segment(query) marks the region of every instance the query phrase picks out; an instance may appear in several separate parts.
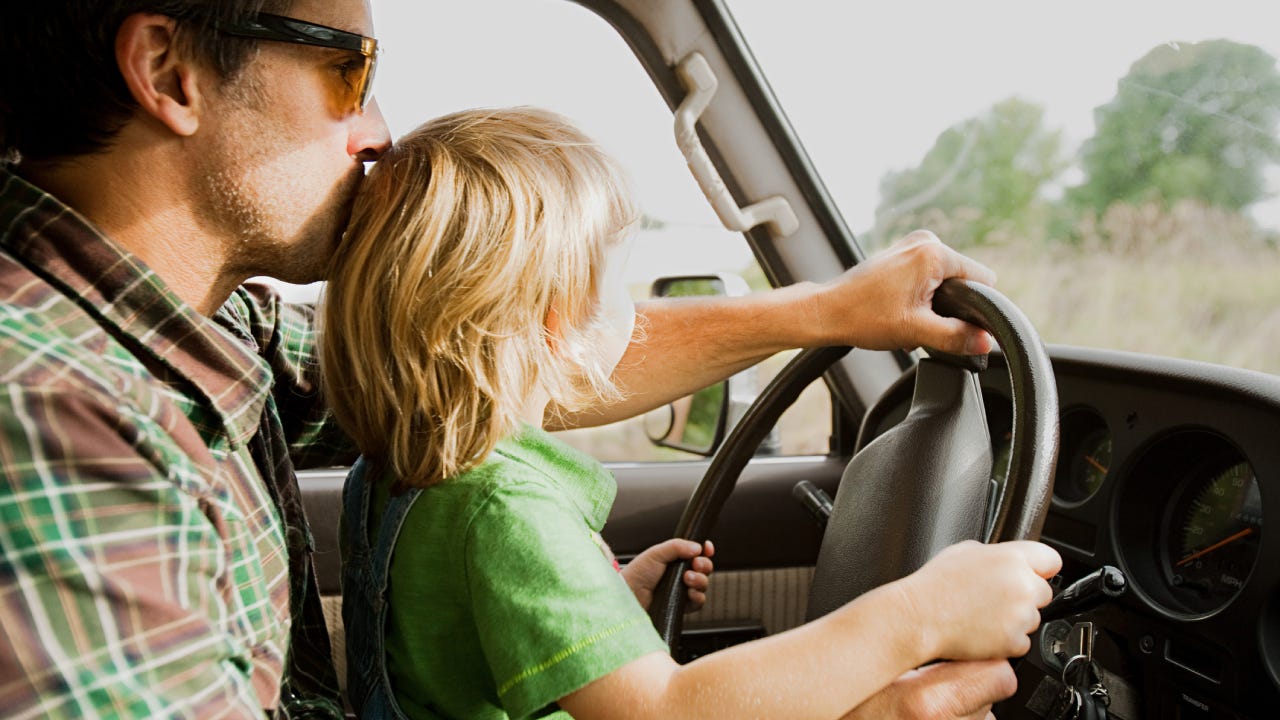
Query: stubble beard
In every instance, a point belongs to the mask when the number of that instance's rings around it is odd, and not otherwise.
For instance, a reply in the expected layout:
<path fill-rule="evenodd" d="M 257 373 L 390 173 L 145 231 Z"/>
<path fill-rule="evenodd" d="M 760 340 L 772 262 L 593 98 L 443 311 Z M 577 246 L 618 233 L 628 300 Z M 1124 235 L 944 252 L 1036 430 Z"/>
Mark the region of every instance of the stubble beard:
<path fill-rule="evenodd" d="M 263 275 L 298 284 L 323 280 L 347 222 L 356 190 L 363 177 L 362 165 L 354 162 L 349 172 L 325 190 L 314 180 L 305 142 L 270 114 L 269 105 L 252 79 L 243 78 L 231 92 L 241 111 L 231 125 L 244 129 L 209 150 L 193 167 L 194 192 L 199 195 L 198 211 L 204 224 L 223 240 L 223 275 L 244 277 Z M 291 147 L 300 150 L 297 157 L 287 150 Z"/>
<path fill-rule="evenodd" d="M 241 148 L 241 157 L 249 157 L 249 163 L 231 158 L 214 159 L 196 176 L 205 200 L 201 203 L 203 219 L 224 239 L 224 265 L 229 272 L 248 276 L 267 275 L 291 283 L 308 283 L 323 279 L 349 216 L 353 196 L 363 174 L 359 164 L 319 198 L 316 184 L 301 176 L 303 170 L 290 168 L 290 157 L 277 158 L 274 164 L 255 164 L 252 155 Z"/>
<path fill-rule="evenodd" d="M 306 199 L 315 195 L 315 186 L 301 187 L 293 183 L 282 183 L 278 174 L 273 178 L 261 177 L 272 174 L 261 167 L 258 172 L 250 172 L 248 177 L 225 169 L 206 174 L 209 196 L 208 211 L 227 238 L 226 267 L 245 276 L 266 275 L 291 283 L 307 283 L 324 279 L 349 215 L 352 197 L 359 179 L 358 170 L 337 182 L 319 203 L 307 203 Z M 312 204 L 314 211 L 303 218 L 298 209 Z M 261 192 L 262 187 L 270 188 L 272 192 Z"/>

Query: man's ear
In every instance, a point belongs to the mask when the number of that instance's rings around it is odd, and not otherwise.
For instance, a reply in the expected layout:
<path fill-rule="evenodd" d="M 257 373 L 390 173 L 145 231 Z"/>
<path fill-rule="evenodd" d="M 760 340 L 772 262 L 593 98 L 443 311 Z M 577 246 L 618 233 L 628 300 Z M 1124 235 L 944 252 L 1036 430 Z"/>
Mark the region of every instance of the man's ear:
<path fill-rule="evenodd" d="M 121 26 L 116 37 L 115 50 L 116 60 L 126 84 L 141 109 L 180 136 L 191 136 L 199 126 L 199 93 L 197 86 L 198 69 L 175 43 L 176 20 L 163 15 L 139 13 L 128 17 Z"/>

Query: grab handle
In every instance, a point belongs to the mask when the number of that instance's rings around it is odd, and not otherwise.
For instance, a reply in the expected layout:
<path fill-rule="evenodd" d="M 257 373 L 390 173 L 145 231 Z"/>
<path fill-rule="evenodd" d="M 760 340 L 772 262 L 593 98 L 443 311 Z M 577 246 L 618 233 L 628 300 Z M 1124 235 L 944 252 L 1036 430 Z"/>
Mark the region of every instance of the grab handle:
<path fill-rule="evenodd" d="M 763 223 L 769 224 L 775 234 L 782 237 L 790 236 L 799 226 L 799 222 L 788 201 L 780 196 L 773 196 L 741 208 L 737 205 L 702 145 L 695 128 L 696 123 L 708 105 L 717 88 L 718 82 L 708 63 L 700 53 L 694 52 L 687 56 L 676 67 L 677 74 L 688 94 L 676 109 L 674 126 L 676 142 L 696 181 L 726 229 L 737 232 L 744 232 Z"/>

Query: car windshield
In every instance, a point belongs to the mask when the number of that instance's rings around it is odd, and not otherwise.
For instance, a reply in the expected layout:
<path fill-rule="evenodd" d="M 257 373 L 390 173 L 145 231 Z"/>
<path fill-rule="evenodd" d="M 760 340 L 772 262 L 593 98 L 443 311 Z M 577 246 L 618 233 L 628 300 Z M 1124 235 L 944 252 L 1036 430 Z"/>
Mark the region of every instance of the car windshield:
<path fill-rule="evenodd" d="M 729 6 L 793 125 L 863 249 L 872 252 L 911 229 L 923 226 L 998 271 L 998 287 L 1022 307 L 1047 342 L 1111 348 L 1202 360 L 1280 373 L 1280 139 L 1276 132 L 1280 109 L 1280 36 L 1264 2 L 1086 2 L 1063 5 L 1009 1 L 878 4 L 729 0 Z"/>

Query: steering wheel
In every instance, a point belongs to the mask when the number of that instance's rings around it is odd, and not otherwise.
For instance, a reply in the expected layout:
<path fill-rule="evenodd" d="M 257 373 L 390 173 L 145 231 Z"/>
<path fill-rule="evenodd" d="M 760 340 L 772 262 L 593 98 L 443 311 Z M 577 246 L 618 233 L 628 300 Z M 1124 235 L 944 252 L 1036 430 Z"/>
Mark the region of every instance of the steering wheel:
<path fill-rule="evenodd" d="M 1051 364 L 1035 329 L 1015 305 L 991 287 L 952 278 L 935 291 L 934 310 L 942 315 L 963 319 L 992 333 L 1006 358 L 1012 389 L 1013 425 L 1008 478 L 1002 492 L 992 493 L 992 449 L 976 373 L 986 367 L 986 357 L 969 358 L 935 353 L 917 364 L 913 401 L 907 417 L 856 454 L 844 471 L 825 532 L 810 592 L 807 620 L 818 617 L 874 588 L 910 574 L 945 546 L 970 538 L 991 542 L 1013 539 L 1038 539 L 1050 501 L 1058 446 L 1058 400 Z M 848 347 L 828 347 L 802 351 L 780 372 L 746 412 L 717 453 L 682 514 L 674 536 L 705 542 L 741 473 L 782 412 L 792 404 L 803 389 L 849 351 Z M 656 590 L 648 613 L 673 653 L 677 653 L 686 595 L 680 577 L 689 565 L 686 561 L 670 564 Z"/>

